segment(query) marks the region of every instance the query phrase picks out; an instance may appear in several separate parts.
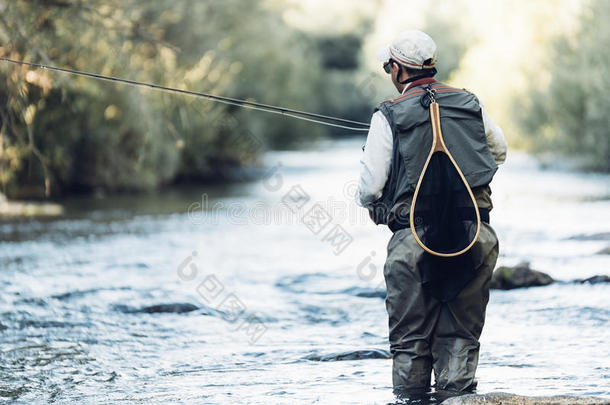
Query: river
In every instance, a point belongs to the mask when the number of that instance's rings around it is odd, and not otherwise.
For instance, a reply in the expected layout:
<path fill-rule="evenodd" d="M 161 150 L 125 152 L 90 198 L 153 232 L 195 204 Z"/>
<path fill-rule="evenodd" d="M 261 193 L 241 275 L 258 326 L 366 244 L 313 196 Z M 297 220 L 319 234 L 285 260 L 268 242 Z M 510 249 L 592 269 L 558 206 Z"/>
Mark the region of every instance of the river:
<path fill-rule="evenodd" d="M 388 348 L 382 271 L 389 231 L 370 222 L 366 213 L 352 202 L 363 140 L 323 141 L 309 151 L 268 152 L 264 179 L 223 186 L 178 188 L 158 193 L 99 198 L 77 196 L 64 201 L 66 213 L 62 218 L 4 221 L 0 226 L 0 401 L 19 403 L 136 403 L 385 404 L 393 401 L 390 360 L 383 357 Z M 529 155 L 513 153 L 492 182 L 494 205 L 490 220 L 500 239 L 499 265 L 513 265 L 523 261 L 561 281 L 550 286 L 506 291 L 492 291 L 481 343 L 478 392 L 504 391 L 527 395 L 577 394 L 610 397 L 610 284 L 578 284 L 571 281 L 609 272 L 610 256 L 596 253 L 610 245 L 610 176 L 540 168 Z M 333 361 L 331 354 L 368 349 L 379 358 Z"/>

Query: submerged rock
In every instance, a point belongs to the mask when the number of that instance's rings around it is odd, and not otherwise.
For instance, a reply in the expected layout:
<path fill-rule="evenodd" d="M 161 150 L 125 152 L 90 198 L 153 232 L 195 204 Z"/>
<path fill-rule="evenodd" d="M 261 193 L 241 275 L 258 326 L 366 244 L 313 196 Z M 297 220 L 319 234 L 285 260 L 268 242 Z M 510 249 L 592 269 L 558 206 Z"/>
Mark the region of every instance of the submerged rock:
<path fill-rule="evenodd" d="M 200 308 L 195 305 L 188 303 L 172 303 L 170 304 L 161 304 L 143 307 L 144 308 L 140 308 L 139 312 L 148 313 L 185 313 L 194 311 Z"/>
<path fill-rule="evenodd" d="M 596 253 L 599 255 L 610 255 L 610 246 L 607 247 L 603 249 Z"/>
<path fill-rule="evenodd" d="M 533 270 L 529 267 L 529 263 L 522 263 L 512 267 L 502 266 L 495 270 L 492 276 L 490 287 L 492 289 L 508 290 L 518 288 L 549 285 L 555 281 L 552 277 L 545 273 L 539 271 Z"/>
<path fill-rule="evenodd" d="M 543 397 L 529 397 L 506 393 L 499 392 L 480 395 L 474 394 L 469 394 L 448 399 L 442 402 L 441 405 L 532 405 L 599 405 L 610 404 L 610 400 L 595 397 L 573 396 L 567 396 L 563 395 L 559 396 Z"/>
<path fill-rule="evenodd" d="M 600 232 L 602 233 L 587 234 L 583 234 L 575 235 L 567 239 L 570 239 L 568 240 L 589 241 L 606 240 L 610 240 L 610 232 Z"/>
<path fill-rule="evenodd" d="M 338 361 L 351 360 L 374 359 L 387 359 L 391 358 L 389 351 L 380 349 L 365 349 L 363 350 L 354 350 L 337 353 L 333 353 L 325 355 L 321 355 L 315 354 L 305 357 L 305 359 L 315 361 Z"/>
<path fill-rule="evenodd" d="M 199 307 L 195 305 L 188 303 L 171 303 L 167 304 L 160 304 L 142 307 L 140 308 L 135 308 L 124 305 L 119 304 L 114 306 L 114 309 L 120 312 L 127 313 L 146 313 L 150 314 L 159 313 L 185 313 L 194 311 L 199 309 Z"/>
<path fill-rule="evenodd" d="M 352 287 L 342 290 L 341 293 L 342 293 L 365 298 L 378 298 L 385 299 L 387 294 L 385 289 L 368 288 L 360 287 Z"/>
<path fill-rule="evenodd" d="M 82 326 L 91 326 L 87 323 L 76 323 L 60 321 L 48 320 L 34 320 L 30 319 L 28 320 L 21 320 L 18 325 L 19 329 L 32 328 L 40 328 L 44 329 L 49 328 L 70 328 Z"/>
<path fill-rule="evenodd" d="M 574 281 L 577 283 L 585 284 L 586 283 L 591 284 L 595 284 L 606 283 L 610 282 L 610 277 L 605 275 L 598 275 L 583 279 L 578 279 Z"/>
<path fill-rule="evenodd" d="M 103 291 L 122 290 L 130 290 L 130 287 L 117 287 L 113 288 L 97 288 L 81 290 L 76 290 L 70 291 L 63 293 L 52 295 L 51 298 L 57 299 L 63 301 L 75 298 L 81 298 L 87 295 L 92 294 Z"/>

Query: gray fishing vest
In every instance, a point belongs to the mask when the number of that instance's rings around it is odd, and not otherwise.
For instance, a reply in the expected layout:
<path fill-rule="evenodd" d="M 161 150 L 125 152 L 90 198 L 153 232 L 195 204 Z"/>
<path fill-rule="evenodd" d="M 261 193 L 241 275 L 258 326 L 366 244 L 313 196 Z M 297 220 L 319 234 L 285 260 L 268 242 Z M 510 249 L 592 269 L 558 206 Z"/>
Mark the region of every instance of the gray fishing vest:
<path fill-rule="evenodd" d="M 420 101 L 425 92 L 421 84 L 410 89 L 403 95 L 395 99 L 381 103 L 374 111 L 381 111 L 390 125 L 393 136 L 393 155 L 389 175 L 381 198 L 373 203 L 371 208 L 373 219 L 377 224 L 387 224 L 392 221 L 393 214 L 400 208 L 400 217 L 407 217 L 410 201 L 432 145 L 433 138 L 429 110 L 422 105 Z M 440 108 L 441 125 L 444 141 L 475 195 L 478 188 L 487 186 L 491 181 L 497 169 L 497 165 L 487 144 L 480 105 L 475 95 L 463 89 L 454 88 L 435 81 L 431 86 L 436 92 L 435 98 Z"/>

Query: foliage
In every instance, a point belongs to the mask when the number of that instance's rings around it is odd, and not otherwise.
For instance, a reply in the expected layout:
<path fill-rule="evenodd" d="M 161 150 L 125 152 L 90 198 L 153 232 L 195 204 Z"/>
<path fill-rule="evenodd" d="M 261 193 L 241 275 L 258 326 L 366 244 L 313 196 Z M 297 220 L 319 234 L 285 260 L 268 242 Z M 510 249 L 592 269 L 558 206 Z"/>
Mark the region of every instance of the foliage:
<path fill-rule="evenodd" d="M 427 15 L 424 31 L 434 39 L 437 46 L 437 51 L 439 62 L 437 65 L 438 74 L 437 72 L 436 79 L 443 82 L 449 81 L 452 72 L 458 69 L 461 58 L 467 50 L 467 36 L 465 33 L 465 28 L 453 19 L 435 14 L 433 11 L 429 11 Z"/>
<path fill-rule="evenodd" d="M 576 160 L 585 159 L 584 164 L 589 168 L 606 171 L 610 171 L 610 100 L 610 54 L 605 47 L 610 41 L 610 26 L 606 23 L 610 17 L 610 2 L 603 0 L 596 0 L 591 2 L 581 17 L 580 30 L 574 38 L 560 38 L 555 42 L 551 62 L 551 82 L 546 90 L 533 90 L 530 97 L 517 105 L 516 111 L 521 126 L 526 134 L 531 138 L 534 148 L 539 151 L 559 152 Z"/>
<path fill-rule="evenodd" d="M 0 67 L 0 189 L 10 195 L 40 195 L 42 184 L 47 195 L 99 189 L 109 191 L 134 190 L 150 188 L 184 179 L 202 181 L 227 179 L 235 167 L 257 164 L 261 152 L 267 147 L 283 147 L 329 134 L 325 128 L 307 123 L 240 109 L 207 101 L 3 63 Z M 247 2 L 247 13 L 242 12 L 245 2 L 240 0 L 206 1 L 86 0 L 0 0 L 0 55 L 14 59 L 31 61 L 137 80 L 326 113 L 335 93 L 343 89 L 353 63 L 342 78 L 327 73 L 323 64 L 319 43 L 283 23 L 280 9 L 265 8 L 265 2 Z M 361 106 L 366 102 L 355 98 L 350 103 Z"/>

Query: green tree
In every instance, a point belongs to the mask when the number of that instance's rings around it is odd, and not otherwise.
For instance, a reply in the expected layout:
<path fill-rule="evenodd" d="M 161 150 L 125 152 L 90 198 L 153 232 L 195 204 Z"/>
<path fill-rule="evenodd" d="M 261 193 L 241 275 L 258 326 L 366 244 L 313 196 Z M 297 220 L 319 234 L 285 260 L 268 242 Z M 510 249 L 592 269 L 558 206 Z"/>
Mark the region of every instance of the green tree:
<path fill-rule="evenodd" d="M 610 26 L 606 23 L 610 18 L 610 2 L 603 0 L 594 0 L 585 9 L 581 18 L 579 32 L 572 38 L 559 38 L 554 45 L 551 59 L 551 80 L 548 89 L 532 91 L 531 96 L 519 101 L 516 107 L 516 111 L 519 122 L 526 135 L 529 136 L 536 151 L 549 151 L 569 156 L 578 160 L 584 159 L 586 167 L 598 170 L 610 171 L 610 99 L 610 54 L 607 50 L 607 45 L 610 41 Z"/>
<path fill-rule="evenodd" d="M 445 82 L 449 80 L 452 72 L 458 69 L 461 59 L 468 47 L 467 38 L 473 36 L 466 34 L 467 30 L 460 22 L 454 19 L 435 14 L 434 10 L 429 10 L 426 15 L 424 31 L 430 35 L 436 43 L 439 62 L 437 67 L 438 73 L 435 77 L 440 81 Z"/>
<path fill-rule="evenodd" d="M 98 189 L 110 191 L 135 190 L 155 187 L 180 180 L 215 181 L 228 179 L 234 168 L 257 164 L 260 153 L 268 147 L 280 147 L 312 140 L 330 134 L 326 128 L 299 121 L 236 108 L 211 102 L 3 63 L 0 68 L 0 190 L 10 195 L 40 195 L 42 185 L 47 195 Z M 305 110 L 324 112 L 346 82 L 326 73 L 317 41 L 283 23 L 281 7 L 241 0 L 206 1 L 170 0 L 0 0 L 0 55 L 14 59 L 25 60 L 234 97 L 243 98 Z M 347 104 L 362 102 L 351 98 Z"/>

